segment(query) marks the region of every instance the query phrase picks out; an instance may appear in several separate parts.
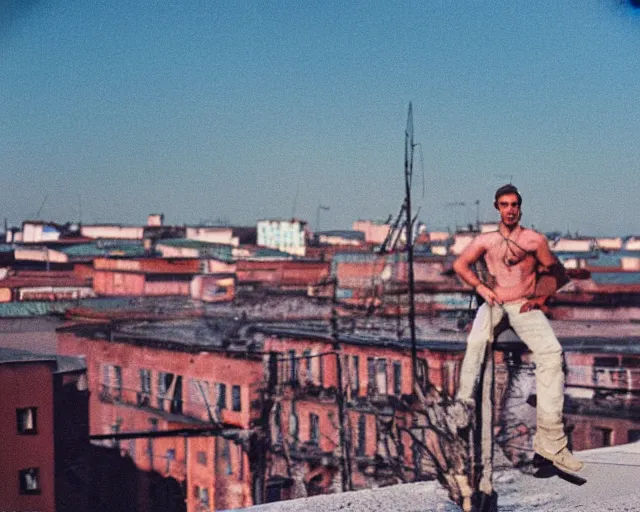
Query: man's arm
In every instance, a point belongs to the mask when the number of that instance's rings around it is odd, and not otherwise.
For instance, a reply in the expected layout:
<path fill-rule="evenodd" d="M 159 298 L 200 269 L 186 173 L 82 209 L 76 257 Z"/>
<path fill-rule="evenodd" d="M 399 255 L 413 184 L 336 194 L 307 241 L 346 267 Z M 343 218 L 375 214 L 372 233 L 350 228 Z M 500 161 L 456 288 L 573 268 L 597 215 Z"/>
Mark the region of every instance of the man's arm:
<path fill-rule="evenodd" d="M 536 257 L 543 268 L 540 269 L 540 273 L 553 279 L 546 279 L 544 285 L 537 288 L 537 295 L 550 297 L 559 289 L 569 282 L 570 280 L 563 265 L 551 251 L 548 245 L 546 238 L 543 238 L 536 253 Z"/>
<path fill-rule="evenodd" d="M 535 297 L 525 303 L 521 308 L 521 312 L 524 312 L 539 308 L 545 310 L 545 303 L 555 292 L 570 281 L 570 280 L 563 265 L 550 250 L 547 240 L 543 237 L 536 251 L 535 255 L 540 265 L 538 280 L 536 284 Z"/>
<path fill-rule="evenodd" d="M 499 302 L 494 292 L 478 278 L 475 272 L 471 269 L 471 265 L 477 262 L 484 254 L 486 250 L 483 246 L 472 242 L 460 255 L 453 263 L 453 268 L 457 275 L 465 282 L 474 288 L 479 295 L 488 303 L 492 306 Z"/>

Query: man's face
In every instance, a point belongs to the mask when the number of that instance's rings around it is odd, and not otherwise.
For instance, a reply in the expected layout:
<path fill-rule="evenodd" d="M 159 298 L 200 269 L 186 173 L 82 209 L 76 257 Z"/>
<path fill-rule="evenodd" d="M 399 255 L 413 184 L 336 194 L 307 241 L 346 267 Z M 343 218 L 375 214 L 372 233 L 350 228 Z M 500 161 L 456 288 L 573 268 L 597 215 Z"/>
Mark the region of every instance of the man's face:
<path fill-rule="evenodd" d="M 520 208 L 517 194 L 509 193 L 499 197 L 497 201 L 498 210 L 500 214 L 502 223 L 507 227 L 511 227 L 517 225 L 520 219 Z"/>

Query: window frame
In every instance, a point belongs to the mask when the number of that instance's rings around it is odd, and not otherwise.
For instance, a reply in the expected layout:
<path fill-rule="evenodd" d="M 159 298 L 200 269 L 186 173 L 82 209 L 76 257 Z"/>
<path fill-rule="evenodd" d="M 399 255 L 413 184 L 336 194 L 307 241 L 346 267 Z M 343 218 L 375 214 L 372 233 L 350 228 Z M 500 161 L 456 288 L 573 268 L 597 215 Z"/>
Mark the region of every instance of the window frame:
<path fill-rule="evenodd" d="M 28 495 L 41 494 L 42 491 L 40 479 L 39 467 L 28 467 L 30 468 L 25 468 L 18 471 L 20 495 Z M 35 483 L 36 487 L 32 489 L 28 489 L 27 486 L 26 478 L 29 473 L 33 473 L 35 476 Z"/>
<path fill-rule="evenodd" d="M 394 395 L 398 396 L 402 395 L 402 365 L 400 361 L 393 361 L 393 375 L 394 379 L 393 386 Z"/>
<path fill-rule="evenodd" d="M 32 406 L 31 407 L 19 408 L 16 409 L 17 431 L 18 435 L 38 435 L 37 411 L 38 407 Z M 24 420 L 22 416 L 24 413 L 28 414 L 28 411 L 32 411 L 32 423 L 34 425 L 30 428 L 24 428 Z"/>
<path fill-rule="evenodd" d="M 231 392 L 231 410 L 235 412 L 242 412 L 242 407 L 241 386 L 239 385 L 232 385 Z"/>
<path fill-rule="evenodd" d="M 216 407 L 221 411 L 227 409 L 226 390 L 226 383 L 216 383 Z"/>
<path fill-rule="evenodd" d="M 310 411 L 309 416 L 309 444 L 315 446 L 319 446 L 320 436 L 320 419 L 318 415 Z"/>

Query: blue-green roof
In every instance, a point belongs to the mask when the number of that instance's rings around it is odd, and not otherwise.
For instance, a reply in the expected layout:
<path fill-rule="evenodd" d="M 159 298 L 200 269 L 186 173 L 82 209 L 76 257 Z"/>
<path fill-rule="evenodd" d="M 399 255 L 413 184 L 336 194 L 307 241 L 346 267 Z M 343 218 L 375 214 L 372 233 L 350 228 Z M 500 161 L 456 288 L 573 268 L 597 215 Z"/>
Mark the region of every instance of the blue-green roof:
<path fill-rule="evenodd" d="M 93 242 L 74 245 L 59 248 L 58 250 L 64 253 L 69 257 L 94 257 L 115 256 L 140 257 L 145 255 L 145 251 L 143 246 L 140 242 L 120 240 L 98 240 Z"/>
<path fill-rule="evenodd" d="M 47 315 L 54 314 L 62 314 L 69 308 L 82 306 L 97 309 L 108 309 L 123 308 L 128 306 L 130 299 L 118 297 L 109 298 L 82 299 L 78 300 L 50 301 L 31 301 L 0 303 L 0 318 L 11 317 L 26 317 Z"/>
<path fill-rule="evenodd" d="M 266 258 L 282 258 L 295 259 L 295 256 L 289 253 L 281 251 L 276 249 L 265 247 L 258 247 L 253 253 L 253 257 Z"/>

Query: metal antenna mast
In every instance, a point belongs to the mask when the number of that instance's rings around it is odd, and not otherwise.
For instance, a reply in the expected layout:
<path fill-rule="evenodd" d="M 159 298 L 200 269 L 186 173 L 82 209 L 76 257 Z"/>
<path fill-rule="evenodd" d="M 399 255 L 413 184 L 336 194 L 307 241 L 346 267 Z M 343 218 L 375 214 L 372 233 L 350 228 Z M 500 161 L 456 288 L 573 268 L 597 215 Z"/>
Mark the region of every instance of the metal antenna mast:
<path fill-rule="evenodd" d="M 412 103 L 409 103 L 407 122 L 405 134 L 405 160 L 404 164 L 405 182 L 405 189 L 406 195 L 405 199 L 406 219 L 406 245 L 408 260 L 409 323 L 411 337 L 412 357 L 412 382 L 414 389 L 417 382 L 417 354 L 415 324 L 414 268 L 413 263 L 414 256 L 413 251 L 413 223 L 411 207 L 411 186 L 413 170 L 414 141 L 413 126 Z"/>
<path fill-rule="evenodd" d="M 38 220 L 40 219 L 40 215 L 46 201 L 48 197 L 46 194 L 36 214 L 36 220 Z"/>

